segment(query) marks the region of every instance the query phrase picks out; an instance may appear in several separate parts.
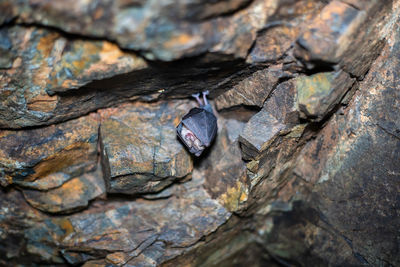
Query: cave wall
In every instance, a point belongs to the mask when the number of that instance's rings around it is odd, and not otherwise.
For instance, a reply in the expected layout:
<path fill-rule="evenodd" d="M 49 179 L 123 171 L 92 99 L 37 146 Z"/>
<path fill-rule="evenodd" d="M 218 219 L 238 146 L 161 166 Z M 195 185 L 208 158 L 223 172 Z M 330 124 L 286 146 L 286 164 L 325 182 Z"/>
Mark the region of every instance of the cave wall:
<path fill-rule="evenodd" d="M 41 266 L 313 266 L 400 266 L 399 235 L 400 147 L 400 1 L 358 0 L 272 0 L 184 1 L 126 0 L 20 1 L 0 0 L 0 266 Z M 184 114 L 196 105 L 189 95 L 208 89 L 218 120 L 218 135 L 212 146 L 199 159 L 191 155 L 177 138 L 175 128 Z"/>

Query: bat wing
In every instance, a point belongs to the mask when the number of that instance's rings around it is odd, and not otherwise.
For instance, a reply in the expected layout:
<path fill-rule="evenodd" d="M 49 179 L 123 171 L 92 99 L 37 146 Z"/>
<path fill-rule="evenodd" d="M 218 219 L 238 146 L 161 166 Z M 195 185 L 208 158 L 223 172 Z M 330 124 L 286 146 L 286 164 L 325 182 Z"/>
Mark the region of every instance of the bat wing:
<path fill-rule="evenodd" d="M 214 114 L 202 108 L 194 108 L 190 110 L 188 114 L 183 117 L 182 122 L 187 128 L 193 132 L 196 136 L 205 146 L 209 146 L 215 137 L 217 132 L 217 120 Z"/>

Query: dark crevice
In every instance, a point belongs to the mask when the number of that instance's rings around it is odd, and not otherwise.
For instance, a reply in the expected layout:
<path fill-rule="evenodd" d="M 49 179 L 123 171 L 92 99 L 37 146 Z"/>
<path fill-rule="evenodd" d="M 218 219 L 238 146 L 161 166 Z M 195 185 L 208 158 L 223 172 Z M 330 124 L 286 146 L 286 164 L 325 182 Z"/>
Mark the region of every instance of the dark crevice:
<path fill-rule="evenodd" d="M 254 0 L 246 0 L 237 7 L 237 8 L 223 12 L 198 18 L 199 19 L 193 19 L 193 17 L 197 17 L 189 11 L 186 15 L 185 21 L 199 23 L 218 18 L 225 18 L 230 17 L 241 11 L 250 7 Z M 213 2 L 215 1 L 211 1 L 209 2 Z M 204 7 L 204 4 L 200 4 L 203 5 Z M 187 8 L 190 9 L 190 8 L 191 7 Z"/>

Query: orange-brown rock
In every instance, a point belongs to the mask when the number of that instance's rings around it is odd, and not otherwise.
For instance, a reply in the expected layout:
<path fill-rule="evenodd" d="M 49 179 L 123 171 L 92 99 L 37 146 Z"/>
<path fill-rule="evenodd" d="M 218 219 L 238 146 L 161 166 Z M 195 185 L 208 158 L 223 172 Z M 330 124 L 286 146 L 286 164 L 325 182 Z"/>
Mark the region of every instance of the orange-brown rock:
<path fill-rule="evenodd" d="M 120 193 L 133 194 L 159 191 L 173 182 L 176 178 L 182 178 L 190 173 L 193 167 L 192 159 L 185 147 L 178 140 L 176 134 L 176 127 L 182 117 L 192 107 L 185 102 L 176 101 L 153 104 L 140 103 L 123 105 L 116 109 L 102 110 L 102 122 L 100 127 L 102 164 L 107 186 L 107 191 L 111 193 Z"/>
<path fill-rule="evenodd" d="M 384 14 L 390 13 L 392 1 L 383 1 L 373 0 L 362 4 L 358 1 L 341 1 L 335 0 L 326 5 L 322 10 L 320 14 L 313 19 L 309 24 L 308 29 L 298 38 L 295 50 L 296 56 L 302 59 L 309 68 L 313 68 L 315 64 L 322 61 L 326 64 L 338 64 L 347 72 L 355 76 L 361 76 L 365 74 L 373 60 L 378 56 L 384 42 L 383 42 L 386 32 L 381 30 L 384 27 L 386 18 Z"/>
<path fill-rule="evenodd" d="M 276 85 L 279 79 L 283 74 L 279 66 L 275 66 L 267 69 L 263 69 L 255 72 L 248 77 L 242 80 L 235 85 L 229 90 L 218 96 L 215 100 L 216 105 L 219 110 L 232 107 L 241 105 L 262 107 L 265 100 L 269 95 Z"/>
<path fill-rule="evenodd" d="M 99 119 L 95 113 L 63 123 L 42 128 L 32 129 L 21 131 L 16 131 L 4 130 L 0 132 L 0 159 L 1 175 L 0 180 L 2 185 L 15 184 L 22 186 L 45 190 L 60 186 L 66 181 L 83 173 L 91 170 L 96 166 L 97 158 L 97 150 Z"/>
<path fill-rule="evenodd" d="M 46 212 L 55 213 L 67 213 L 79 210 L 84 208 L 88 205 L 89 201 L 104 194 L 105 192 L 105 186 L 103 176 L 99 165 L 97 171 L 83 174 L 66 182 L 59 187 L 46 191 L 42 191 L 25 189 L 23 192 L 25 198 L 29 204 L 38 209 Z"/>

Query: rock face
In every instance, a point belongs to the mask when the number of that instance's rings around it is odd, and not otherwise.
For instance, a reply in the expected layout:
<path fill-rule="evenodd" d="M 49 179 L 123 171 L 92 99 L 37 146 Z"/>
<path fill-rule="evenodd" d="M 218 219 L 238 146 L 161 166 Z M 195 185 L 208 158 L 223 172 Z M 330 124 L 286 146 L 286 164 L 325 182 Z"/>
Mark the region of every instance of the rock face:
<path fill-rule="evenodd" d="M 0 266 L 7 266 L 268 266 L 400 266 L 399 240 L 400 144 L 400 1 L 310 0 L 230 0 L 226 1 L 86 0 L 63 1 L 25 0 L 18 1 L 0 0 Z M 175 134 L 180 119 L 197 104 L 188 98 L 192 93 L 208 90 L 218 121 L 218 133 L 213 145 L 198 158 L 191 156 Z"/>
<path fill-rule="evenodd" d="M 178 140 L 176 134 L 176 127 L 183 115 L 189 110 L 190 106 L 180 102 L 149 104 L 123 105 L 116 109 L 102 110 L 103 117 L 100 129 L 102 165 L 107 185 L 107 191 L 111 193 L 124 193 L 129 194 L 155 192 L 159 191 L 170 184 L 177 178 L 182 178 L 191 173 L 193 166 L 192 159 L 189 154 Z"/>

